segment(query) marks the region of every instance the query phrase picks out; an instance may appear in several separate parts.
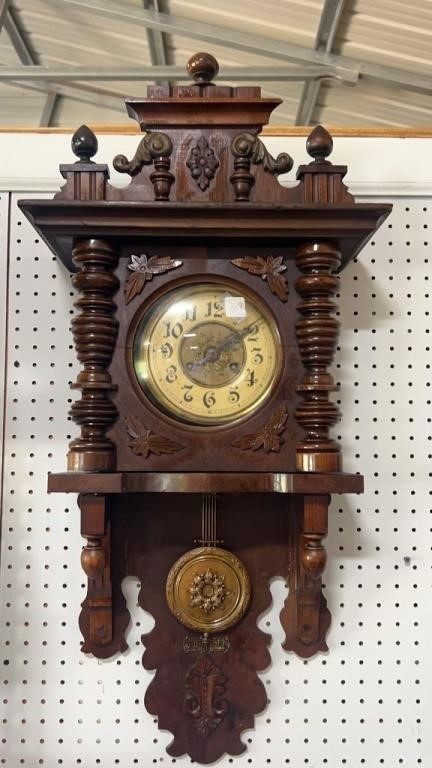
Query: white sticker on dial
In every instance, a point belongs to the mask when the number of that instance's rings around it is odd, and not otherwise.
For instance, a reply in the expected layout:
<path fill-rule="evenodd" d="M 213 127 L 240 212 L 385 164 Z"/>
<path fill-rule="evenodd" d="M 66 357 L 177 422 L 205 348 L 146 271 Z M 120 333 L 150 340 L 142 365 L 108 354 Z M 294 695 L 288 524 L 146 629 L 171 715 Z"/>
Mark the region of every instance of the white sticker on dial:
<path fill-rule="evenodd" d="M 224 296 L 224 305 L 225 313 L 226 317 L 235 318 L 242 318 L 246 317 L 246 308 L 245 301 L 244 297 L 238 296 Z"/>

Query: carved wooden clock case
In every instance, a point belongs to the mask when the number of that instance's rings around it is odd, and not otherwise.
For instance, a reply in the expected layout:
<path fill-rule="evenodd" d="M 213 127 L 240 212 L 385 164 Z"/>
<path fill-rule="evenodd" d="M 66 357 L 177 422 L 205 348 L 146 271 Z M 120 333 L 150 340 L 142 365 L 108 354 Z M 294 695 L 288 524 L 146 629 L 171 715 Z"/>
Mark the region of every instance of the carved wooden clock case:
<path fill-rule="evenodd" d="M 117 155 L 113 167 L 131 176 L 130 184 L 121 190 L 108 184 L 108 166 L 91 161 L 98 147 L 93 133 L 82 126 L 71 141 L 78 162 L 60 167 L 66 183 L 53 200 L 21 201 L 20 206 L 54 252 L 74 271 L 72 280 L 78 294 L 72 328 L 82 370 L 74 387 L 82 392 L 70 412 L 81 433 L 70 445 L 67 472 L 49 476 L 50 492 L 78 492 L 84 547 L 81 560 L 89 582 L 80 618 L 84 651 L 104 659 L 127 647 L 124 637 L 129 618 L 121 588 L 122 577 L 131 573 L 141 581 L 139 604 L 155 618 L 155 628 L 143 638 L 145 668 L 157 671 L 145 694 L 145 706 L 174 737 L 167 751 L 173 756 L 188 754 L 199 763 L 212 762 L 225 752 L 235 756 L 246 750 L 240 734 L 266 706 L 266 692 L 257 674 L 269 665 L 269 637 L 256 627 L 257 618 L 270 604 L 269 580 L 277 574 L 287 578 L 289 589 L 280 617 L 286 636 L 284 648 L 305 658 L 325 649 L 330 617 L 321 588 L 330 493 L 362 492 L 362 476 L 343 473 L 340 446 L 328 434 L 340 414 L 329 396 L 336 388 L 328 370 L 338 339 L 335 297 L 339 284 L 338 272 L 356 255 L 392 208 L 387 204 L 357 204 L 342 182 L 347 167 L 330 164 L 331 136 L 321 127 L 314 128 L 306 144 L 311 161 L 297 170 L 298 185 L 285 189 L 276 178 L 293 167 L 288 154 L 271 157 L 258 135 L 279 100 L 261 98 L 260 88 L 217 86 L 211 82 L 219 67 L 209 54 L 196 54 L 187 65 L 195 83 L 184 86 L 149 86 L 147 99 L 126 101 L 128 111 L 145 133 L 132 160 Z"/>

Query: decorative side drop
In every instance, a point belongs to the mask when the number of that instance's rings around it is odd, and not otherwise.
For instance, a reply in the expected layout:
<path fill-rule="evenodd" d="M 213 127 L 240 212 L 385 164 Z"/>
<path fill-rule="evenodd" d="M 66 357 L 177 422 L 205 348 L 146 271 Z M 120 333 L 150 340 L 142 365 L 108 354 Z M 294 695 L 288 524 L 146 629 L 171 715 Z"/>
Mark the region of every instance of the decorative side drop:
<path fill-rule="evenodd" d="M 192 177 L 202 191 L 206 190 L 213 179 L 220 164 L 212 148 L 205 137 L 201 136 L 195 145 L 191 149 L 186 164 L 190 170 Z"/>

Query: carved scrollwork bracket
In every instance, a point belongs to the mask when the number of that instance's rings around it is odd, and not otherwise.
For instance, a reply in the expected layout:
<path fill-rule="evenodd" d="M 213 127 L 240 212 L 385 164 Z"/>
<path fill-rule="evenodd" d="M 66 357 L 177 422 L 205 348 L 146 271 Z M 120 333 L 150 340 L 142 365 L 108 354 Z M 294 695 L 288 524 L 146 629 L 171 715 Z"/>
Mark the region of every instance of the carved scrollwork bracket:
<path fill-rule="evenodd" d="M 275 159 L 269 152 L 259 137 L 246 132 L 235 136 L 231 143 L 231 151 L 234 157 L 234 173 L 231 175 L 230 180 L 233 186 L 236 201 L 248 201 L 251 190 L 255 182 L 255 178 L 250 171 L 251 165 L 262 165 L 265 170 L 275 176 L 290 171 L 293 165 L 293 159 L 286 153 L 280 153 Z"/>
<path fill-rule="evenodd" d="M 140 142 L 133 158 L 129 161 L 125 156 L 120 154 L 114 157 L 113 162 L 113 166 L 119 173 L 126 173 L 133 177 L 139 173 L 145 165 L 154 164 L 154 170 L 150 175 L 150 179 L 153 185 L 155 194 L 155 200 L 168 200 L 171 187 L 175 180 L 175 178 L 169 170 L 170 166 L 170 157 L 172 153 L 173 147 L 171 139 L 164 133 L 160 132 L 146 133 Z"/>

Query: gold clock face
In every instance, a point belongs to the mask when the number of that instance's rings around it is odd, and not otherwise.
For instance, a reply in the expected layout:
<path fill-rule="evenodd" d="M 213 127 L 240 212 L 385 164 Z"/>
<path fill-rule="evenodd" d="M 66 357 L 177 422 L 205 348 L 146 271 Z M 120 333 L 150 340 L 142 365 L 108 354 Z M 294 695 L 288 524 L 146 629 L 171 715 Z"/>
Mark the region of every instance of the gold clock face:
<path fill-rule="evenodd" d="M 216 425 L 236 420 L 254 411 L 269 395 L 279 374 L 282 356 L 280 338 L 275 321 L 264 303 L 244 290 L 222 282 L 207 282 L 179 286 L 165 294 L 144 314 L 137 327 L 133 345 L 133 365 L 140 387 L 156 406 L 174 418 L 196 425 Z"/>

